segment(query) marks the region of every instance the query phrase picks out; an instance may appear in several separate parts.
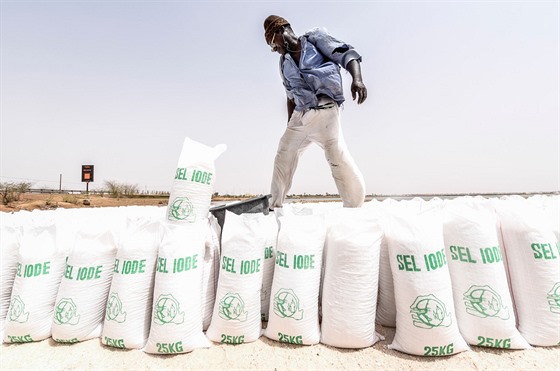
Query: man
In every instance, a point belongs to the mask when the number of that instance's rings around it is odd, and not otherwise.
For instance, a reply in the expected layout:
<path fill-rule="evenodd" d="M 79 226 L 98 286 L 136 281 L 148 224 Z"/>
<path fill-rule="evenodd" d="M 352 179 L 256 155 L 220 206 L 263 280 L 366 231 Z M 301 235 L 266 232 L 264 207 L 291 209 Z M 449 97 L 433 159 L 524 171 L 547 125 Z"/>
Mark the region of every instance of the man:
<path fill-rule="evenodd" d="M 280 141 L 275 160 L 271 190 L 271 208 L 280 208 L 290 188 L 299 157 L 312 142 L 318 144 L 324 151 L 344 207 L 359 207 L 363 204 L 365 193 L 363 177 L 347 149 L 341 130 L 339 116 L 339 107 L 344 101 L 342 81 L 340 66 L 344 67 L 352 76 L 351 90 L 353 99 L 359 104 L 363 103 L 367 97 L 367 90 L 362 80 L 360 64 L 361 57 L 352 46 L 333 38 L 323 29 L 313 29 L 300 37 L 296 36 L 287 20 L 279 16 L 271 15 L 264 20 L 265 38 L 272 51 L 280 53 L 280 70 L 287 96 L 288 121 L 286 130 Z"/>

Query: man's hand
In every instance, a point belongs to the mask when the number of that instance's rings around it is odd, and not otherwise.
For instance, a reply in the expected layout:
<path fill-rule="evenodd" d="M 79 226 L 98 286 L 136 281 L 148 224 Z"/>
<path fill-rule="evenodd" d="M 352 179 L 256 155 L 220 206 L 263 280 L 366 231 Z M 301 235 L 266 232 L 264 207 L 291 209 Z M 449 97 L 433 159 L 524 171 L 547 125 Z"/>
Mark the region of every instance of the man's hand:
<path fill-rule="evenodd" d="M 357 96 L 357 99 L 358 97 L 357 104 L 361 104 L 366 100 L 367 96 L 367 89 L 363 82 L 354 80 L 352 83 L 351 88 L 352 97 L 355 102 Z"/>
<path fill-rule="evenodd" d="M 360 63 L 354 59 L 347 63 L 346 67 L 345 67 L 347 71 L 351 74 L 353 80 L 352 82 L 351 89 L 352 97 L 354 101 L 358 98 L 357 103 L 362 104 L 366 100 L 367 96 L 367 89 L 362 81 L 362 77 Z"/>

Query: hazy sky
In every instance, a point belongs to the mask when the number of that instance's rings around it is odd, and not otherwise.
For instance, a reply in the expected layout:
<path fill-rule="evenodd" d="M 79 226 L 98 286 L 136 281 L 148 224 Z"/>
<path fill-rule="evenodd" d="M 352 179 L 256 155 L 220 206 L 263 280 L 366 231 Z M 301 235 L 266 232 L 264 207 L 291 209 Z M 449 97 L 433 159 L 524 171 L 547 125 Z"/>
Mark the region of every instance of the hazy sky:
<path fill-rule="evenodd" d="M 560 102 L 559 58 L 560 10 L 558 1 L 278 1 L 1 1 L 1 181 L 32 181 L 35 187 L 58 188 L 61 173 L 64 189 L 86 189 L 80 178 L 82 164 L 95 164 L 95 181 L 89 189 L 101 188 L 105 179 L 134 184 L 142 190 L 170 190 L 183 140 L 186 136 L 208 145 L 227 144 L 228 149 L 216 162 L 216 192 L 268 194 L 278 141 L 286 126 L 285 95 L 278 70 L 278 54 L 271 53 L 263 38 L 263 20 L 272 13 L 288 18 L 297 35 L 317 26 L 325 26 L 331 34 L 353 45 L 363 56 L 362 70 L 369 97 L 361 107 L 350 99 L 350 75 L 343 71 L 346 99 L 341 121 L 348 146 L 365 177 L 367 194 L 525 192 L 560 190 Z M 314 145 L 302 156 L 290 193 L 337 193 L 322 151 Z"/>

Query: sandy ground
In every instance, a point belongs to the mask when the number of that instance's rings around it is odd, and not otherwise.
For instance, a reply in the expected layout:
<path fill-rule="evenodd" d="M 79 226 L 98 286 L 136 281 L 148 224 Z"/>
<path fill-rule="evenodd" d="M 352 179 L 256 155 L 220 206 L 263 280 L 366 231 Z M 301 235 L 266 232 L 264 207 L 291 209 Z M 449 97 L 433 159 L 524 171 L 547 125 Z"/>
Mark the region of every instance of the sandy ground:
<path fill-rule="evenodd" d="M 175 355 L 150 355 L 138 350 L 124 350 L 107 347 L 101 344 L 99 338 L 72 345 L 60 345 L 50 339 L 41 342 L 22 344 L 3 344 L 1 350 L 1 370 L 72 370 L 76 369 L 123 370 L 183 369 L 202 370 L 246 369 L 257 370 L 317 370 L 336 369 L 353 370 L 357 369 L 402 370 L 446 369 L 477 370 L 558 370 L 560 365 L 560 347 L 536 348 L 520 351 L 472 347 L 471 351 L 461 353 L 456 355 L 437 358 L 410 356 L 387 348 L 394 335 L 394 329 L 378 327 L 378 332 L 386 336 L 386 340 L 379 342 L 372 347 L 358 350 L 350 349 L 340 349 L 322 345 L 307 346 L 283 344 L 262 337 L 256 342 L 239 345 L 226 345 L 216 344 L 207 349 L 198 349 L 190 353 Z"/>
<path fill-rule="evenodd" d="M 52 194 L 41 194 L 25 193 L 20 196 L 20 200 L 12 202 L 8 205 L 4 205 L 0 204 L 0 211 L 7 212 L 16 212 L 21 210 L 25 210 L 29 211 L 37 209 L 44 210 L 50 210 L 58 208 L 72 208 L 95 207 L 108 207 L 121 206 L 142 205 L 146 206 L 151 205 L 167 205 L 167 198 L 115 198 L 97 195 L 90 195 Z M 90 205 L 84 205 L 84 200 L 88 200 Z"/>
<path fill-rule="evenodd" d="M 147 197 L 117 198 L 92 194 L 88 196 L 84 195 L 56 194 L 40 194 L 26 193 L 21 195 L 19 201 L 15 201 L 7 205 L 0 204 L 0 212 L 16 212 L 22 210 L 50 210 L 58 208 L 75 208 L 98 207 L 137 206 L 163 206 L 168 204 L 168 198 L 164 197 Z M 250 196 L 245 197 L 221 197 L 213 198 L 213 203 L 220 204 L 221 202 L 225 203 L 242 200 L 250 198 Z M 83 200 L 87 200 L 89 204 L 85 205 Z"/>

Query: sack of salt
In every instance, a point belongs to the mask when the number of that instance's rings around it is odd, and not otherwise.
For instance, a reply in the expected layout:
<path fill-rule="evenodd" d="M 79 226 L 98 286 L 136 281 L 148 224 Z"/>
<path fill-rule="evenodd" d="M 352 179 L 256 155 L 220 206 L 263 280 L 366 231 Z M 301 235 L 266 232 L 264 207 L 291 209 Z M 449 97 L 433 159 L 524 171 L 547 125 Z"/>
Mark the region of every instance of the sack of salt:
<path fill-rule="evenodd" d="M 216 179 L 214 161 L 228 148 L 223 144 L 214 147 L 210 147 L 186 137 L 184 141 L 181 153 L 178 162 L 167 209 L 167 220 L 172 223 L 179 224 L 191 223 L 207 218 Z"/>

